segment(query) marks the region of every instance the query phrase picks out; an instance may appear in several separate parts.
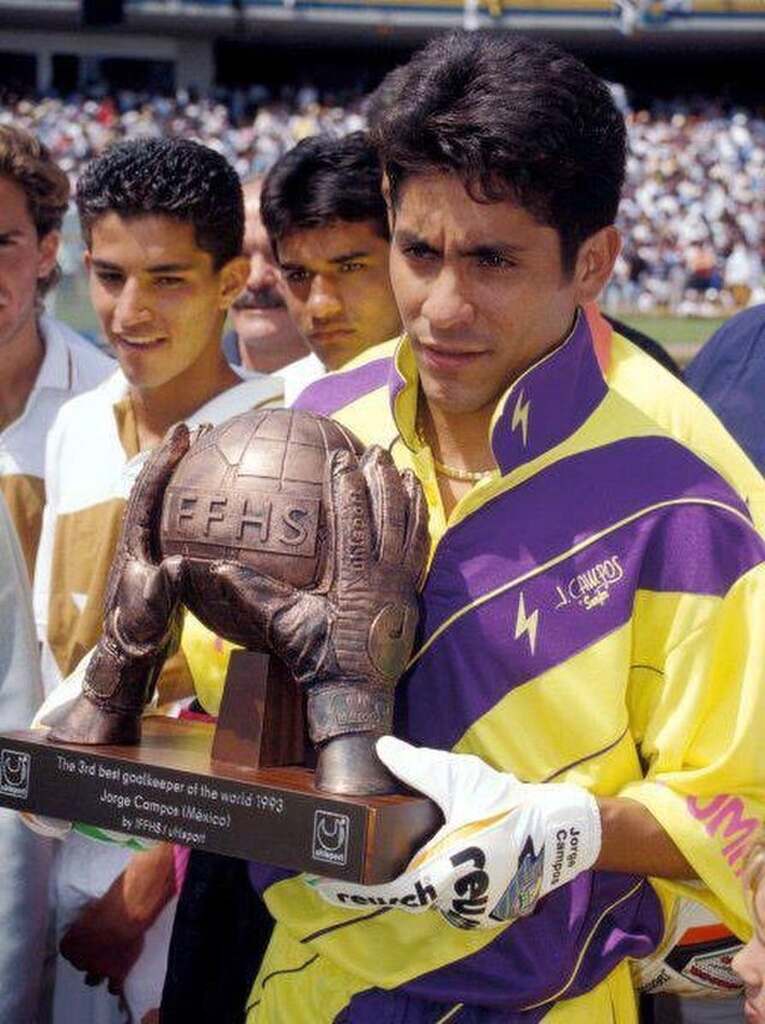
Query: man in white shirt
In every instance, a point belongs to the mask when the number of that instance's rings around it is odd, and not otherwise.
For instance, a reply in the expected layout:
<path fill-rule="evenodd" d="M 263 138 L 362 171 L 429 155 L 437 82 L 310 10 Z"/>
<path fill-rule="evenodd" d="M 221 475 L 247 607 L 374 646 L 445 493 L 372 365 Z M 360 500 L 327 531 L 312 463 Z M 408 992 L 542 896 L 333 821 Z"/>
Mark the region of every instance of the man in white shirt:
<path fill-rule="evenodd" d="M 51 692 L 93 646 L 101 633 L 104 593 L 128 491 L 145 457 L 173 423 L 219 422 L 248 408 L 281 403 L 282 387 L 278 378 L 231 369 L 220 347 L 226 311 L 247 282 L 248 262 L 241 254 L 244 220 L 242 189 L 233 168 L 215 151 L 184 139 L 140 139 L 114 146 L 86 168 L 78 183 L 77 198 L 93 303 L 120 367 L 98 388 L 63 407 L 49 438 L 45 472 L 49 498 L 45 513 L 35 585 L 35 608 L 43 646 L 45 689 Z M 126 1003 L 136 1021 L 159 1002 L 169 930 L 174 908 L 174 877 L 171 847 L 164 845 L 134 855 L 121 844 L 97 844 L 76 832 L 65 839 L 57 879 L 59 930 L 63 955 L 58 961 L 54 1010 L 55 1024 L 97 1024 L 122 1021 L 121 1003 Z M 158 700 L 162 706 L 191 693 L 190 678 L 181 654 L 158 681 Z"/>
<path fill-rule="evenodd" d="M 0 813 L 0 919 L 3 923 L 0 945 L 0 1019 L 6 1024 L 36 1024 L 48 917 L 48 879 L 52 851 L 50 843 L 26 829 L 15 811 L 3 809 Z M 6 730 L 26 727 L 42 696 L 42 691 L 26 567 L 5 502 L 0 493 L 0 729 Z M 11 778 L 7 780 L 4 760 L 0 780 L 1 787 L 18 779 L 13 763 Z"/>
<path fill-rule="evenodd" d="M 0 485 L 20 540 L 31 578 L 39 538 L 44 502 L 44 442 L 59 408 L 69 398 L 100 383 L 113 370 L 114 362 L 62 323 L 42 314 L 43 298 L 56 282 L 58 271 L 56 263 L 62 221 L 69 201 L 69 181 L 41 143 L 18 127 L 0 125 L 0 348 L 3 370 L 0 380 Z"/>

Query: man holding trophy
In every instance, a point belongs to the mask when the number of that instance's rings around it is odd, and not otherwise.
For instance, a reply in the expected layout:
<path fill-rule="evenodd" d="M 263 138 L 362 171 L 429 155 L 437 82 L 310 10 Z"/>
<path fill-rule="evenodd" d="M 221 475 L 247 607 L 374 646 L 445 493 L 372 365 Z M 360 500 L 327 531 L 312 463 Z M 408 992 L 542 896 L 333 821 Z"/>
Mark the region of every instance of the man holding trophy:
<path fill-rule="evenodd" d="M 329 537 L 326 571 L 308 587 L 273 578 L 236 556 L 209 559 L 203 586 L 212 607 L 228 608 L 234 640 L 275 652 L 307 690 L 309 725 L 316 743 L 338 750 L 339 778 L 353 771 L 360 735 L 366 772 L 373 738 L 378 756 L 391 775 L 438 803 L 445 822 L 394 881 L 369 887 L 253 863 L 249 874 L 277 923 L 247 1004 L 247 1024 L 502 1022 L 637 1020 L 630 963 L 663 952 L 682 900 L 693 899 L 743 936 L 749 928 L 737 878 L 748 824 L 764 815 L 765 758 L 761 741 L 765 550 L 742 501 L 713 470 L 605 384 L 582 309 L 606 284 L 620 245 L 614 222 L 624 173 L 626 131 L 607 88 L 576 60 L 547 45 L 496 33 L 440 37 L 391 77 L 376 131 L 392 225 L 391 279 L 406 331 L 399 341 L 369 351 L 353 368 L 309 386 L 297 406 L 328 417 L 372 447 L 362 456 L 336 450 L 326 461 L 318 537 Z M 82 699 L 56 733 L 67 741 L 100 737 L 102 724 L 117 721 L 128 738 L 170 641 L 190 570 L 187 555 L 161 555 L 146 539 L 164 483 L 188 443 L 181 428 L 158 450 L 133 500 L 107 603 L 107 627 Z M 419 479 L 427 506 L 431 548 L 415 638 L 416 586 L 425 552 L 419 491 L 409 470 Z"/>

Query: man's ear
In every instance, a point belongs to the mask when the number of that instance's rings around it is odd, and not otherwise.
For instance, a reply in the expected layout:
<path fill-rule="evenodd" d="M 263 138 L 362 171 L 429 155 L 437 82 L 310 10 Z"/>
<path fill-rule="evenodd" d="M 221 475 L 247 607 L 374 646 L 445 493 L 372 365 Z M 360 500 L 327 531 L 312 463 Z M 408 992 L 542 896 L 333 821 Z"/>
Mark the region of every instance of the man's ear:
<path fill-rule="evenodd" d="M 219 272 L 220 286 L 220 308 L 226 311 L 246 287 L 250 268 L 249 259 L 243 255 L 232 259 L 225 264 Z"/>
<path fill-rule="evenodd" d="M 387 172 L 383 171 L 381 182 L 381 192 L 386 205 L 388 225 L 390 235 L 392 236 L 395 222 L 395 212 L 392 201 L 389 177 L 388 178 Z"/>
<path fill-rule="evenodd" d="M 52 272 L 56 265 L 57 258 L 60 241 L 60 232 L 56 230 L 51 230 L 39 240 L 38 246 L 39 258 L 37 276 L 39 280 L 47 277 Z"/>
<path fill-rule="evenodd" d="M 608 226 L 596 232 L 583 242 L 577 255 L 575 271 L 579 304 L 584 305 L 597 299 L 610 278 L 621 247 L 621 240 L 618 230 L 613 226 Z"/>

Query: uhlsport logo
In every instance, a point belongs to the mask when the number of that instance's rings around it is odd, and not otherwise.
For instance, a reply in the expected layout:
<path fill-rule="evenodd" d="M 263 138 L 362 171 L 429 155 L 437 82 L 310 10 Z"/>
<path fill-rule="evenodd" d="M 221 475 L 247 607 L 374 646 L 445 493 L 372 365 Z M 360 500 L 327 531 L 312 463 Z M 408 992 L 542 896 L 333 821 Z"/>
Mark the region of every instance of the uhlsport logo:
<path fill-rule="evenodd" d="M 3 749 L 0 755 L 0 792 L 6 795 L 18 798 L 26 798 L 28 795 L 31 759 L 29 753 L 7 749 Z"/>
<path fill-rule="evenodd" d="M 342 866 L 347 864 L 350 827 L 349 816 L 325 810 L 316 810 L 314 816 L 313 846 L 312 859 Z"/>

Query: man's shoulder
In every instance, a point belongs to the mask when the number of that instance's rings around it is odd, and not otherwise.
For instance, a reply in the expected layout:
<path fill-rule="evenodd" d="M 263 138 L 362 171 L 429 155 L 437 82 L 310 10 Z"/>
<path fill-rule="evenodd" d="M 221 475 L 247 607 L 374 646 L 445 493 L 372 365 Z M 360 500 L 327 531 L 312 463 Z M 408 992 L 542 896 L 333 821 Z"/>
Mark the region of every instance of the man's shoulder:
<path fill-rule="evenodd" d="M 296 400 L 295 407 L 329 416 L 333 415 L 383 389 L 387 390 L 395 361 L 395 353 L 400 339 L 396 338 L 367 349 L 339 371 L 331 373 L 307 387 Z"/>
<path fill-rule="evenodd" d="M 187 425 L 191 428 L 207 421 L 216 425 L 229 418 L 248 411 L 254 408 L 281 405 L 283 396 L 283 384 L 279 377 L 254 371 L 245 371 L 235 367 L 239 380 L 230 387 L 214 396 L 186 418 Z"/>
<path fill-rule="evenodd" d="M 720 327 L 703 346 L 686 370 L 686 379 L 692 388 L 708 400 L 753 376 L 765 382 L 765 304 L 752 307 L 737 314 Z"/>
<path fill-rule="evenodd" d="M 113 422 L 113 405 L 123 397 L 126 391 L 127 385 L 121 370 L 112 364 L 112 373 L 94 387 L 75 395 L 64 402 L 59 409 L 51 430 L 51 435 L 61 439 L 71 434 L 81 435 L 83 431 L 91 433 L 103 429 L 103 424 Z"/>
<path fill-rule="evenodd" d="M 41 321 L 41 326 L 47 342 L 59 345 L 67 354 L 68 360 L 69 379 L 66 383 L 74 394 L 91 389 L 113 373 L 116 366 L 116 361 L 97 346 L 65 323 L 47 314 Z"/>

